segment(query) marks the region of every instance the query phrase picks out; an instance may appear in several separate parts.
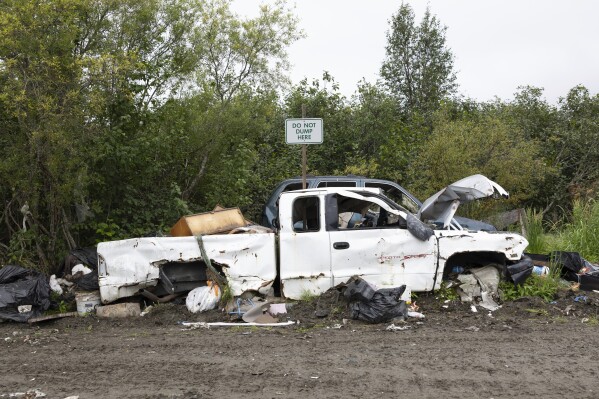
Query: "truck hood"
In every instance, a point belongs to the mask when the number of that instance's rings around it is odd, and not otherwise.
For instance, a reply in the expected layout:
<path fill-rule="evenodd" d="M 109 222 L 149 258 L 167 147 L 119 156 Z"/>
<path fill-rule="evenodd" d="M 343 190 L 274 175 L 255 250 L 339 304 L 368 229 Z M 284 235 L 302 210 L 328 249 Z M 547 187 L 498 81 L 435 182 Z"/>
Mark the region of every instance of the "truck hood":
<path fill-rule="evenodd" d="M 495 182 L 482 175 L 476 174 L 462 179 L 451 184 L 436 193 L 425 201 L 421 207 L 417 216 L 424 221 L 437 221 L 442 223 L 445 229 L 449 225 L 460 204 L 491 197 L 496 198 L 509 198 L 509 193 Z"/>

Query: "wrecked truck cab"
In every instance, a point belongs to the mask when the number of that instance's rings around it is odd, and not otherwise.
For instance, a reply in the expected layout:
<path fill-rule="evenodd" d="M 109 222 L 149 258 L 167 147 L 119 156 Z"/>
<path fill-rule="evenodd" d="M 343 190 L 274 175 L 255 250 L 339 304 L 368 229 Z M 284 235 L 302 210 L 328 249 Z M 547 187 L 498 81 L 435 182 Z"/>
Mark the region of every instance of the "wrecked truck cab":
<path fill-rule="evenodd" d="M 503 258 L 503 263 L 519 261 L 528 243 L 525 238 L 515 233 L 433 229 L 419 220 L 405 209 L 376 191 L 363 188 L 329 188 L 302 190 L 283 193 L 280 198 L 280 276 L 282 292 L 287 298 L 298 299 L 307 294 L 317 294 L 357 276 L 380 288 L 396 287 L 405 284 L 412 291 L 433 291 L 440 287 L 444 274 L 447 260 L 460 253 L 488 254 L 490 262 Z M 359 214 L 359 222 L 349 223 Z"/>
<path fill-rule="evenodd" d="M 344 187 L 353 189 L 356 188 L 376 188 L 381 189 L 384 195 L 414 214 L 417 214 L 422 204 L 422 202 L 402 186 L 393 181 L 370 178 L 363 176 L 350 175 L 344 176 L 312 176 L 308 175 L 306 179 L 306 188 L 323 188 Z M 302 189 L 302 177 L 295 177 L 282 182 L 273 190 L 262 211 L 262 225 L 271 228 L 278 228 L 278 203 L 280 195 L 284 192 L 298 190 Z M 459 216 L 454 216 L 453 229 L 457 226 L 466 230 L 487 231 L 497 231 L 494 225 L 480 221 L 474 220 Z"/>

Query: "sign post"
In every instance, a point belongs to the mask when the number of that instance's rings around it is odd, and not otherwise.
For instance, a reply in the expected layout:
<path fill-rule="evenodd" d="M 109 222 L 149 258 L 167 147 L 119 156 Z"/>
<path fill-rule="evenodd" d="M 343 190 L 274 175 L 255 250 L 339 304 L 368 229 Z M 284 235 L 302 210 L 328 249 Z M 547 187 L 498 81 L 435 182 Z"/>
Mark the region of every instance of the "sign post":
<path fill-rule="evenodd" d="M 306 187 L 307 161 L 307 144 L 323 144 L 323 122 L 322 118 L 305 118 L 305 105 L 302 105 L 302 119 L 286 119 L 285 126 L 286 144 L 302 144 L 302 184 L 304 190 Z"/>

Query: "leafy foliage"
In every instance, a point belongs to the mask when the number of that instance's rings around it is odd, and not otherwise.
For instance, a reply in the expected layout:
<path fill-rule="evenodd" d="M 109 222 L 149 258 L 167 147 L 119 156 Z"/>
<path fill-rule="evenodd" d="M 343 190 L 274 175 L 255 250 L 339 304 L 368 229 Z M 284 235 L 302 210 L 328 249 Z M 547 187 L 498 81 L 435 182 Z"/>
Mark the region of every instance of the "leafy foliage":
<path fill-rule="evenodd" d="M 498 114 L 472 113 L 453 119 L 445 109 L 436 115 L 433 132 L 429 140 L 423 144 L 414 164 L 412 172 L 416 190 L 424 197 L 431 195 L 434 191 L 466 176 L 480 173 L 501 184 L 511 195 L 509 202 L 522 204 L 536 195 L 532 188 L 540 186 L 538 182 L 543 180 L 550 170 L 541 156 L 541 145 L 536 141 L 527 139 L 521 130 L 515 129 Z"/>

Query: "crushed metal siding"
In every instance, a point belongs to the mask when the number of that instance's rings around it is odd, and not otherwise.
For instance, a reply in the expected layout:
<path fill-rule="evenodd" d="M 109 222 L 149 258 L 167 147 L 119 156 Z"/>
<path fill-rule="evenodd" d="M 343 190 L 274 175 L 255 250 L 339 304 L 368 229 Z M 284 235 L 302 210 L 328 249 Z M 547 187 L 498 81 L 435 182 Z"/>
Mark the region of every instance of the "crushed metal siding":
<path fill-rule="evenodd" d="M 99 282 L 102 303 L 109 303 L 118 299 L 134 295 L 141 289 L 156 286 L 158 282 L 160 266 L 168 262 L 191 262 L 203 259 L 195 237 L 149 237 L 107 242 L 98 244 Z M 235 235 L 215 235 L 203 237 L 206 252 L 211 260 L 223 266 L 233 295 L 239 295 L 246 290 L 255 290 L 261 292 L 269 289 L 276 276 L 275 239 L 274 234 L 237 234 Z"/>

